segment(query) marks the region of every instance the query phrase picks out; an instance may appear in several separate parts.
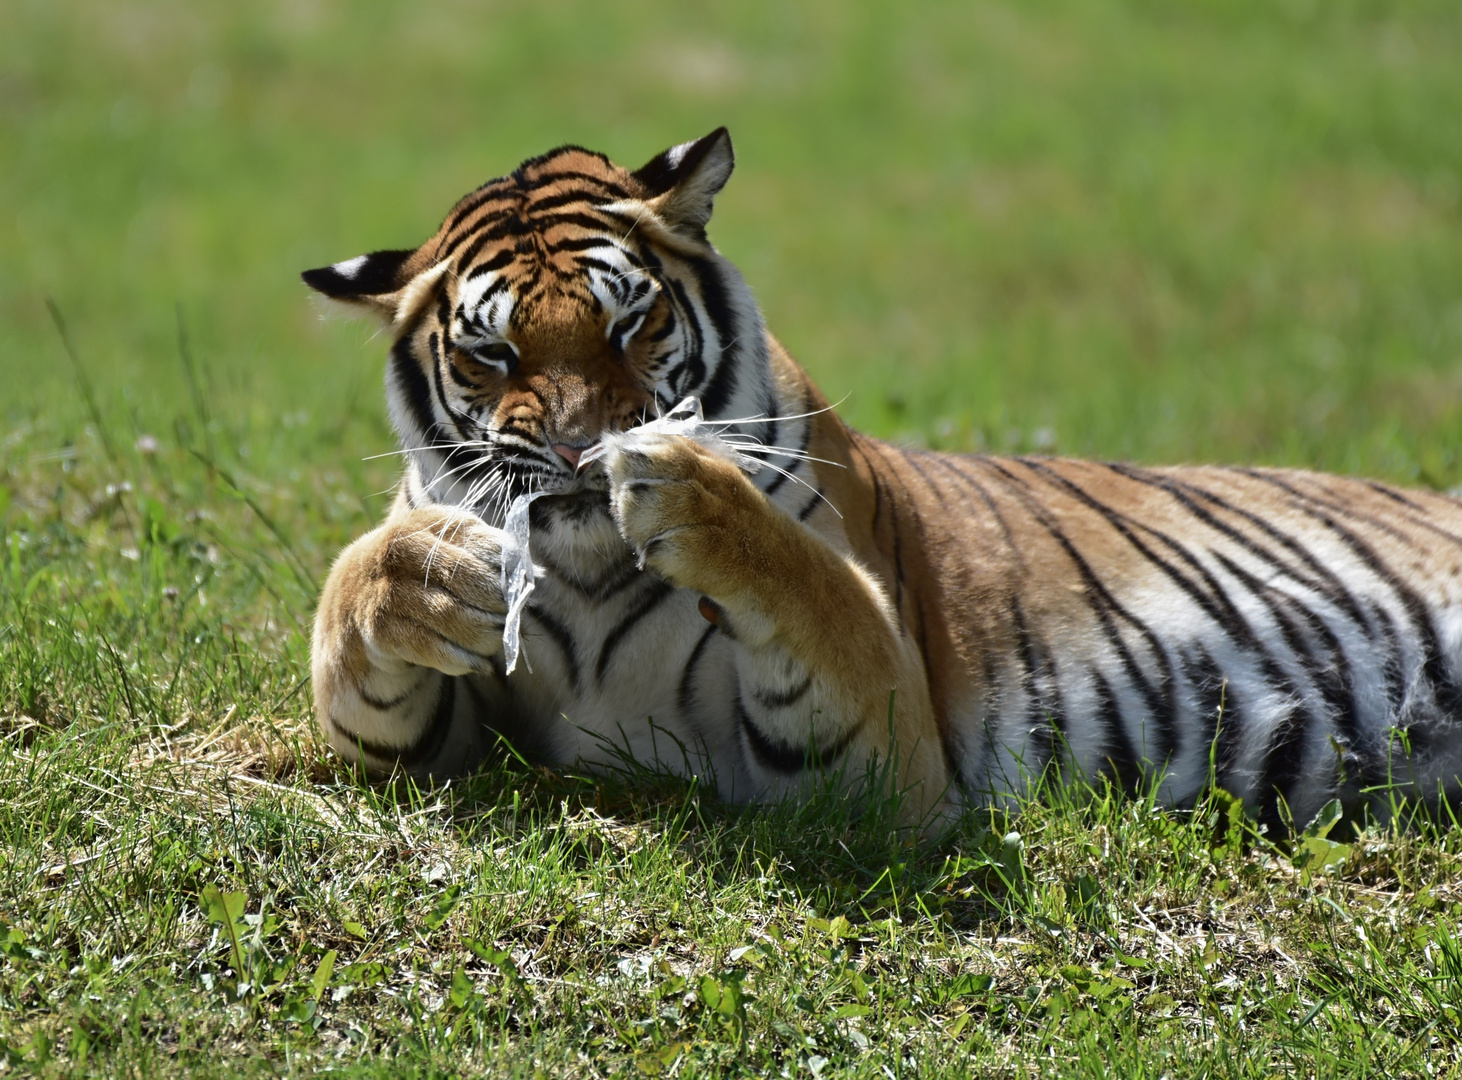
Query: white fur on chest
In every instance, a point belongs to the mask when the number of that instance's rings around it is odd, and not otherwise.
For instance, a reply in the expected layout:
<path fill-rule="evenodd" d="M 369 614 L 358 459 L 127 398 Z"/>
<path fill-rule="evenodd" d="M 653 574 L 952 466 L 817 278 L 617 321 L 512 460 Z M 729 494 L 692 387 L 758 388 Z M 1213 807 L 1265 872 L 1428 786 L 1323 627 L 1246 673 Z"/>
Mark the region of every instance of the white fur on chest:
<path fill-rule="evenodd" d="M 554 763 L 614 766 L 628 760 L 661 765 L 682 775 L 714 775 L 721 787 L 740 767 L 732 700 L 734 673 L 727 643 L 698 614 L 698 594 L 674 587 L 631 566 L 632 579 L 626 585 L 611 572 L 587 579 L 618 588 L 604 599 L 551 572 L 541 576 L 522 626 L 524 654 L 532 670 L 523 664 L 507 679 L 515 713 L 539 755 Z M 722 685 L 722 693 L 705 693 L 706 685 Z M 693 685 L 685 685 L 689 669 Z"/>

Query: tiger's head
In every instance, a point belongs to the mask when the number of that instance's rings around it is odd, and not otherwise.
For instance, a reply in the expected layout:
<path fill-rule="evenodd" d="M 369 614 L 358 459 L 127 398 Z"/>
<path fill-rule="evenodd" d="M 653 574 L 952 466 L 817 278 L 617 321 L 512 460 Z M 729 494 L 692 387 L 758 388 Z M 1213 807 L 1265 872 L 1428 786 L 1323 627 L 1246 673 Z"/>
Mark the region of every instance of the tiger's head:
<path fill-rule="evenodd" d="M 708 417 L 751 416 L 774 405 L 760 315 L 739 272 L 713 249 L 705 233 L 715 197 L 729 178 L 735 159 L 725 128 L 662 152 L 636 171 L 625 170 L 600 154 L 569 145 L 525 162 L 509 175 L 484 184 L 457 203 L 435 234 L 417 249 L 377 251 L 302 274 L 304 281 L 323 295 L 382 315 L 394 334 L 387 376 L 390 415 L 408 459 L 408 499 L 461 506 L 498 525 L 511 498 L 533 489 L 560 493 L 534 505 L 557 503 L 584 518 L 607 508 L 601 473 L 578 468 L 580 455 L 606 432 L 626 429 L 694 394 Z"/>

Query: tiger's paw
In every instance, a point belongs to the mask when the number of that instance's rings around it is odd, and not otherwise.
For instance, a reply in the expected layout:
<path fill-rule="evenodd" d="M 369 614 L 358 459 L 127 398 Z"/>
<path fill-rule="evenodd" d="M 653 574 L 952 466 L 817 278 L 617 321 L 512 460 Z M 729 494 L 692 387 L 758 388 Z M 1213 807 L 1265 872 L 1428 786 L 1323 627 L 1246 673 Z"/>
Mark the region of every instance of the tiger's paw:
<path fill-rule="evenodd" d="M 413 664 L 453 675 L 490 669 L 490 656 L 500 650 L 506 610 L 501 588 L 502 533 L 472 515 L 426 506 L 390 522 L 352 544 L 337 563 L 321 601 L 316 637 L 356 632 L 370 666 L 390 670 Z"/>
<path fill-rule="evenodd" d="M 758 527 L 772 508 L 736 465 L 683 435 L 656 435 L 637 440 L 632 447 L 616 447 L 605 458 L 611 485 L 611 511 L 623 538 L 637 554 L 642 565 L 678 586 L 701 591 L 719 599 L 742 592 L 757 576 L 756 542 Z"/>

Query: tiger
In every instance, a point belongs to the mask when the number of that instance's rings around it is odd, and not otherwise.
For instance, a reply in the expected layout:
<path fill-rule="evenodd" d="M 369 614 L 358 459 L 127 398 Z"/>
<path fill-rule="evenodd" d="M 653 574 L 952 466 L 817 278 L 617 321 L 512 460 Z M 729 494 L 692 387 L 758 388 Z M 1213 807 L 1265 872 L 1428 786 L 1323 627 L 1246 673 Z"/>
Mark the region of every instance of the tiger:
<path fill-rule="evenodd" d="M 420 247 L 363 254 L 301 275 L 322 296 L 379 317 L 389 329 L 387 406 L 406 464 L 386 521 L 342 550 L 321 593 L 313 631 L 311 671 L 317 721 L 333 749 L 354 767 L 439 781 L 478 769 L 501 744 L 550 767 L 614 770 L 628 761 L 699 779 L 730 804 L 796 799 L 817 781 L 890 784 L 908 821 L 946 821 L 972 807 L 1017 806 L 1053 767 L 1188 808 L 1214 787 L 1232 794 L 1265 829 L 1294 828 L 1336 801 L 1383 816 L 1396 798 L 1454 799 L 1462 770 L 1462 503 L 1444 494 L 1301 470 L 1200 465 L 1165 467 L 1042 456 L 962 456 L 891 444 L 850 429 L 766 326 L 746 280 L 707 238 L 714 201 L 734 170 L 733 144 L 725 128 L 666 150 L 632 172 L 578 145 L 557 148 L 470 192 Z M 503 664 L 505 508 L 534 490 L 529 516 L 534 587 L 521 619 L 525 667 Z M 610 439 L 696 398 L 707 421 L 732 423 L 770 467 L 753 471 L 685 434 Z"/>

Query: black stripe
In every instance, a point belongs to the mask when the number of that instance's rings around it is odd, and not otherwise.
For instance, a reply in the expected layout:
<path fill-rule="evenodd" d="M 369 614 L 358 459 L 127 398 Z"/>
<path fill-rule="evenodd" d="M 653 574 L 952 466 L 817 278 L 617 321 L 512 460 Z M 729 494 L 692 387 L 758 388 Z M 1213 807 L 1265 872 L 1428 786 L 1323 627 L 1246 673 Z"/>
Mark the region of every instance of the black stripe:
<path fill-rule="evenodd" d="M 796 516 L 798 521 L 805 522 L 810 516 L 825 496 L 822 488 L 818 488 L 803 508 L 799 510 Z"/>
<path fill-rule="evenodd" d="M 576 203 L 595 203 L 596 194 L 580 190 L 571 190 L 552 195 L 546 195 L 529 201 L 525 204 L 524 211 L 526 215 L 533 216 L 559 207 Z"/>
<path fill-rule="evenodd" d="M 1430 554 L 1416 540 L 1387 521 L 1364 512 L 1346 502 L 1345 497 L 1320 483 L 1320 477 L 1305 476 L 1328 497 L 1324 499 L 1295 487 L 1265 472 L 1257 470 L 1241 470 L 1256 478 L 1279 486 L 1299 498 L 1308 500 L 1325 507 L 1338 515 L 1343 515 L 1388 534 L 1409 547 Z M 1462 545 L 1462 537 L 1415 514 L 1404 514 L 1398 520 L 1429 532 L 1455 545 Z M 1420 514 L 1426 514 L 1425 509 L 1378 484 L 1368 482 L 1367 486 L 1383 494 L 1388 494 L 1397 501 L 1416 508 Z"/>
<path fill-rule="evenodd" d="M 713 259 L 704 257 L 682 257 L 682 261 L 688 266 L 695 277 L 702 306 L 723 343 L 729 344 L 735 338 L 737 329 L 736 320 L 730 301 L 730 294 Z"/>
<path fill-rule="evenodd" d="M 999 475 L 1036 521 L 1063 549 L 1076 568 L 1084 586 L 1088 603 L 1101 624 L 1104 634 L 1117 653 L 1131 681 L 1147 702 L 1149 713 L 1161 736 L 1158 756 L 1153 760 L 1159 764 L 1173 755 L 1178 747 L 1177 714 L 1172 664 L 1159 638 L 1151 629 L 1116 600 L 1064 532 L 1050 517 L 1045 508 L 1030 496 L 1023 481 L 994 459 L 982 458 L 974 461 Z M 1142 670 L 1113 620 L 1114 615 L 1133 628 L 1146 644 L 1161 672 L 1160 681 L 1166 696 Z"/>
<path fill-rule="evenodd" d="M 948 510 L 948 504 L 943 490 L 940 485 L 935 484 L 928 474 L 918 462 L 918 456 L 932 456 L 930 455 L 921 455 L 917 452 L 909 451 L 904 451 L 902 457 L 909 466 L 923 481 L 925 485 L 934 496 L 942 509 Z"/>
<path fill-rule="evenodd" d="M 1199 718 L 1209 718 L 1208 730 L 1203 743 L 1205 751 L 1212 754 L 1215 786 L 1230 791 L 1228 778 L 1238 759 L 1241 710 L 1238 699 L 1210 653 L 1200 645 L 1191 652 L 1180 656 L 1182 670 L 1195 695 L 1195 705 Z M 1231 792 L 1241 797 L 1249 793 Z"/>
<path fill-rule="evenodd" d="M 589 251 L 599 249 L 609 249 L 619 252 L 628 256 L 628 252 L 614 240 L 601 235 L 571 236 L 554 242 L 549 250 L 556 254 L 570 252 Z M 618 275 L 621 271 L 615 268 L 614 273 Z"/>
<path fill-rule="evenodd" d="M 1388 567 L 1373 548 L 1349 529 L 1324 512 L 1307 506 L 1302 506 L 1300 510 L 1320 521 L 1336 534 L 1377 578 L 1391 589 L 1401 602 L 1421 642 L 1424 673 L 1431 683 L 1438 708 L 1449 716 L 1455 716 L 1462 707 L 1462 690 L 1446 667 L 1446 658 L 1441 648 L 1439 635 L 1430 609 L 1422 598 Z"/>
<path fill-rule="evenodd" d="M 923 516 L 918 501 L 914 498 L 904 474 L 894 465 L 890 470 L 904 493 L 904 503 L 912 520 L 915 544 L 914 553 L 920 567 L 928 567 L 925 561 L 928 549 Z M 887 458 L 886 454 L 896 454 L 897 461 L 906 464 L 912 464 L 909 455 L 886 446 L 879 452 Z M 896 531 L 895 540 L 895 556 L 902 576 L 902 539 Z M 923 633 L 922 615 L 918 632 Z"/>
<path fill-rule="evenodd" d="M 463 390 L 472 391 L 480 389 L 476 382 L 460 371 L 457 364 L 448 362 L 446 366 L 451 381 Z"/>
<path fill-rule="evenodd" d="M 1236 542 L 1245 550 L 1276 570 L 1323 597 L 1340 609 L 1367 637 L 1382 636 L 1389 650 L 1385 666 L 1391 713 L 1396 713 L 1405 697 L 1404 674 L 1399 663 L 1399 646 L 1394 622 L 1388 613 L 1372 605 L 1369 617 L 1340 578 L 1306 548 L 1265 520 L 1192 483 L 1157 477 L 1132 467 L 1108 464 L 1107 468 L 1136 481 L 1165 490 L 1203 522 Z M 1190 495 L 1206 500 L 1216 507 L 1248 521 L 1298 559 L 1315 577 L 1300 573 L 1269 550 L 1216 517 L 1197 503 Z"/>
<path fill-rule="evenodd" d="M 496 252 L 485 261 L 474 266 L 462 278 L 463 283 L 469 282 L 479 277 L 503 268 L 512 263 L 516 254 L 510 249 L 503 249 Z M 508 279 L 504 277 L 492 283 L 484 293 L 481 299 L 485 300 L 508 286 Z"/>
<path fill-rule="evenodd" d="M 773 690 L 757 689 L 752 692 L 753 698 L 766 709 L 785 708 L 792 706 L 809 692 L 812 684 L 812 678 L 809 673 L 799 685 L 789 690 Z"/>
<path fill-rule="evenodd" d="M 444 223 L 442 231 L 445 239 L 460 242 L 461 238 L 453 235 L 472 215 L 496 199 L 506 202 L 508 209 L 530 214 L 549 208 L 567 198 L 575 198 L 590 202 L 604 196 L 589 192 L 573 191 L 544 196 L 534 203 L 526 199 L 524 192 L 560 183 L 579 182 L 593 185 L 616 200 L 628 199 L 629 193 L 620 186 L 600 177 L 573 171 L 558 173 L 547 173 L 530 181 L 520 167 L 511 178 L 503 177 L 489 181 L 467 196 Z M 515 182 L 516 187 L 507 187 L 510 179 Z"/>
<path fill-rule="evenodd" d="M 1152 565 L 1159 570 L 1183 591 L 1222 631 L 1229 632 L 1228 620 L 1219 610 L 1219 605 L 1173 565 L 1161 558 L 1139 539 L 1129 526 L 1125 517 L 1095 498 L 1064 476 L 1037 460 L 1020 457 L 1019 462 L 1054 486 L 1058 486 L 1100 516 Z M 1245 641 L 1257 646 L 1253 633 L 1229 604 L 1227 614 L 1236 619 Z M 1170 547 L 1177 547 L 1172 541 L 1166 541 Z M 1196 561 L 1189 557 L 1189 561 L 1196 565 Z"/>
<path fill-rule="evenodd" d="M 437 420 L 431 412 L 431 386 L 411 345 L 412 332 L 421 324 L 419 318 L 390 348 L 390 373 L 406 406 L 406 412 L 418 428 L 415 433 L 426 447 L 443 440 L 437 434 Z"/>
<path fill-rule="evenodd" d="M 694 672 L 702 657 L 703 652 L 712 636 L 716 633 L 717 627 L 711 624 L 702 634 L 692 651 L 683 670 L 678 690 L 677 703 L 682 715 L 688 719 L 693 719 L 692 700 L 692 681 Z"/>
<path fill-rule="evenodd" d="M 450 238 L 453 232 L 471 215 L 487 204 L 495 197 L 505 197 L 515 203 L 523 201 L 518 193 L 500 186 L 504 178 L 496 178 L 482 185 L 467 196 L 449 216 L 443 227 L 444 237 Z"/>
<path fill-rule="evenodd" d="M 1302 775 L 1303 760 L 1309 725 L 1298 721 L 1299 710 L 1290 709 L 1276 724 L 1264 752 L 1264 768 L 1255 795 L 1262 800 L 1258 820 L 1272 838 L 1278 835 L 1284 824 L 1280 806 L 1291 807 L 1295 788 Z M 1302 828 L 1308 822 L 1293 822 Z"/>
<path fill-rule="evenodd" d="M 789 478 L 789 474 L 795 474 L 805 462 L 803 455 L 807 453 L 813 434 L 813 425 L 810 418 L 803 418 L 804 429 L 798 453 L 791 455 L 779 455 L 792 459 L 789 466 L 782 472 L 777 474 L 765 490 L 765 494 L 770 498 Z M 768 441 L 775 441 L 774 435 Z M 774 416 L 773 421 L 780 419 Z"/>
<path fill-rule="evenodd" d="M 791 777 L 805 771 L 811 763 L 825 766 L 833 763 L 842 755 L 856 734 L 856 728 L 850 728 L 830 746 L 823 748 L 813 746 L 796 749 L 770 737 L 755 724 L 747 713 L 739 690 L 733 702 L 737 718 L 753 756 L 763 768 Z"/>
<path fill-rule="evenodd" d="M 667 380 L 678 395 L 684 396 L 690 389 L 698 389 L 707 374 L 703 358 L 704 344 L 694 306 L 680 281 L 672 277 L 667 279 L 668 291 L 679 311 L 680 320 L 684 330 L 680 362 L 667 375 Z M 708 417 L 716 415 L 706 408 L 702 397 L 703 410 Z M 679 377 L 682 371 L 688 371 L 690 376 L 683 378 Z"/>
<path fill-rule="evenodd" d="M 602 685 L 607 668 L 615 652 L 635 626 L 676 591 L 668 582 L 658 581 L 651 584 L 636 604 L 607 635 L 602 644 L 595 670 L 596 681 Z"/>
<path fill-rule="evenodd" d="M 738 329 L 726 286 L 711 259 L 690 257 L 684 260 L 695 275 L 701 306 L 717 335 L 719 355 L 710 382 L 700 395 L 705 415 L 715 417 L 720 415 L 736 391 L 740 374 L 738 368 L 745 351 L 738 339 Z"/>
<path fill-rule="evenodd" d="M 540 234 L 558 226 L 573 225 L 589 230 L 602 232 L 611 240 L 620 233 L 623 227 L 633 223 L 622 215 L 613 214 L 596 205 L 592 213 L 583 211 L 557 212 L 542 214 L 533 213 L 530 220 L 525 223 L 528 229 Z"/>
<path fill-rule="evenodd" d="M 869 531 L 876 537 L 883 510 L 883 495 L 882 486 L 878 475 L 855 433 L 851 446 L 859 454 L 868 470 L 873 485 L 874 507 L 874 512 Z"/>
<path fill-rule="evenodd" d="M 623 271 L 598 257 L 580 254 L 574 258 L 575 267 L 581 271 L 596 269 L 608 275 L 618 275 Z M 601 240 L 595 247 L 615 247 L 611 241 Z M 554 251 L 570 249 L 565 245 L 554 245 Z M 583 250 L 575 246 L 570 250 Z"/>
<path fill-rule="evenodd" d="M 451 729 L 454 711 L 457 677 L 444 677 L 432 718 L 427 728 L 417 740 L 407 746 L 399 748 L 367 740 L 351 732 L 331 718 L 331 723 L 365 753 L 379 761 L 396 763 L 407 769 L 437 756 Z"/>
<path fill-rule="evenodd" d="M 633 337 L 643 323 L 646 316 L 646 312 L 639 312 L 619 319 L 614 324 L 609 339 L 610 347 L 617 353 L 622 353 L 627 340 Z"/>
<path fill-rule="evenodd" d="M 1108 463 L 1103 466 L 1134 481 L 1166 491 L 1196 517 L 1276 569 L 1324 596 L 1343 610 L 1356 625 L 1364 629 L 1369 625 L 1356 599 L 1337 575 L 1317 559 L 1310 551 L 1266 520 L 1191 482 L 1155 475 L 1133 467 Z M 1220 509 L 1247 521 L 1298 559 L 1314 577 L 1299 572 L 1271 551 L 1214 515 L 1196 502 L 1194 497 L 1205 500 Z"/>
<path fill-rule="evenodd" d="M 432 386 L 435 397 L 442 410 L 449 418 L 459 437 L 464 441 L 469 441 L 470 435 L 463 427 L 457 411 L 453 409 L 447 398 L 441 374 L 441 369 L 445 362 L 439 347 L 439 339 L 436 331 L 428 335 L 428 346 L 432 361 Z"/>
<path fill-rule="evenodd" d="M 378 699 L 359 686 L 356 687 L 357 695 L 366 705 L 375 710 L 383 712 L 395 709 L 404 704 L 419 691 L 422 681 L 426 678 L 428 673 L 427 669 L 422 669 L 410 687 L 394 698 L 387 700 Z"/>
<path fill-rule="evenodd" d="M 643 339 L 646 343 L 655 344 L 665 340 L 674 332 L 679 324 L 673 307 L 666 307 L 665 318 L 662 326 L 647 337 Z"/>
<path fill-rule="evenodd" d="M 1405 497 L 1402 493 L 1391 487 L 1374 481 L 1366 480 L 1361 482 L 1370 489 L 1386 498 L 1419 512 L 1426 512 L 1426 508 L 1409 498 Z"/>
<path fill-rule="evenodd" d="M 999 527 L 1006 543 L 1017 556 L 1021 558 L 1021 551 L 1014 539 L 1005 517 L 984 485 L 956 466 L 967 461 L 974 463 L 974 459 L 947 455 L 927 454 L 930 461 L 954 475 L 964 487 L 972 488 L 984 504 Z"/>
<path fill-rule="evenodd" d="M 895 612 L 898 613 L 902 623 L 902 602 L 904 590 L 905 573 L 902 555 L 902 531 L 899 526 L 898 512 L 896 502 L 890 498 L 889 504 L 890 520 L 890 527 L 893 537 L 893 554 L 895 566 Z"/>
<path fill-rule="evenodd" d="M 468 266 L 482 249 L 490 243 L 511 236 L 521 235 L 527 229 L 520 216 L 520 205 L 510 204 L 497 213 L 484 214 L 484 219 L 473 223 L 472 228 L 449 240 L 438 249 L 437 261 L 454 257 L 458 266 Z M 468 244 L 459 254 L 455 254 L 464 243 Z"/>
<path fill-rule="evenodd" d="M 1027 746 L 1034 744 L 1039 759 L 1037 768 L 1032 770 L 1033 776 L 1039 776 L 1050 762 L 1054 752 L 1053 723 L 1059 724 L 1056 715 L 1044 699 L 1040 683 L 1044 668 L 1044 661 L 1029 631 L 1022 605 L 1013 594 L 1010 598 L 1011 613 L 1017 642 L 1017 654 L 1020 665 L 1020 687 L 1028 700 L 1027 717 Z"/>
<path fill-rule="evenodd" d="M 1365 736 L 1360 724 L 1349 662 L 1339 640 L 1322 617 L 1305 606 L 1296 598 L 1267 585 L 1221 552 L 1213 552 L 1214 559 L 1264 605 L 1278 625 L 1288 647 L 1304 668 L 1325 702 L 1347 748 L 1360 752 L 1364 750 Z M 1319 638 L 1327 656 L 1318 656 L 1295 620 L 1297 616 L 1304 629 Z"/>
<path fill-rule="evenodd" d="M 430 727 L 418 741 L 400 754 L 399 759 L 403 766 L 410 767 L 434 759 L 440 752 L 451 730 L 455 711 L 458 684 L 465 676 L 444 678 L 442 689 Z"/>
<path fill-rule="evenodd" d="M 594 174 L 589 174 L 566 169 L 559 171 L 545 171 L 531 181 L 524 182 L 538 186 L 546 186 L 553 183 L 578 182 L 593 184 L 618 199 L 631 198 L 629 191 L 613 181 Z M 566 150 L 572 150 L 598 158 L 610 167 L 614 167 L 604 155 L 578 147 L 566 147 L 524 164 L 532 167 L 544 164 L 548 160 Z"/>
<path fill-rule="evenodd" d="M 1093 667 L 1091 674 L 1097 696 L 1095 719 L 1105 733 L 1104 744 L 1105 757 L 1118 784 L 1128 792 L 1134 792 L 1141 775 L 1138 756 L 1127 731 L 1117 698 L 1109 681 Z"/>
<path fill-rule="evenodd" d="M 1065 714 L 1054 657 L 1033 635 L 1028 625 L 1023 607 L 1016 596 L 1011 596 L 1011 609 L 1021 653 L 1022 664 L 1029 676 L 1028 687 L 1039 715 L 1032 715 L 1043 726 L 1053 726 L 1063 731 L 1065 727 Z"/>
<path fill-rule="evenodd" d="M 1270 685 L 1308 702 L 1308 697 L 1297 687 L 1270 650 L 1268 644 L 1253 628 L 1229 597 L 1228 591 L 1206 566 L 1184 546 L 1158 530 L 1138 522 L 1133 523 L 1162 543 L 1198 574 L 1208 588 L 1218 612 L 1207 612 L 1241 646 L 1247 649 L 1259 662 L 1265 678 Z M 1304 667 L 1308 649 L 1295 631 L 1292 623 L 1276 610 L 1266 588 L 1246 573 L 1240 581 L 1253 582 L 1250 591 L 1272 611 L 1294 658 Z M 1214 558 L 1242 573 L 1239 568 L 1219 552 L 1210 551 Z M 1321 721 L 1306 704 L 1305 710 L 1307 722 L 1313 724 Z"/>
<path fill-rule="evenodd" d="M 796 477 L 803 464 L 799 459 L 791 462 L 789 466 L 768 467 L 769 471 L 773 471 L 773 478 L 763 493 L 770 499 L 788 480 Z"/>
<path fill-rule="evenodd" d="M 1398 629 L 1392 614 L 1378 603 L 1372 602 L 1368 606 L 1373 625 L 1383 628 L 1386 654 L 1382 669 L 1385 673 L 1389 716 L 1398 717 L 1407 695 L 1407 680 L 1402 660 L 1403 654 Z"/>
<path fill-rule="evenodd" d="M 739 385 L 739 367 L 743 357 L 742 350 L 733 338 L 718 332 L 718 354 L 715 368 L 708 383 L 700 393 L 704 414 L 709 417 L 717 417 L 723 412 Z"/>
<path fill-rule="evenodd" d="M 529 263 L 524 273 L 513 283 L 518 296 L 528 297 L 540 280 L 544 271 L 544 265 L 536 260 Z M 509 319 L 509 326 L 521 330 L 523 322 L 522 305 L 515 305 Z M 519 242 L 516 249 L 520 253 L 535 254 L 531 244 Z"/>
<path fill-rule="evenodd" d="M 455 704 L 456 691 L 452 684 L 457 679 L 443 674 L 442 687 L 437 694 L 437 702 L 431 713 L 431 721 L 419 739 L 403 747 L 394 747 L 387 742 L 374 742 L 352 731 L 332 715 L 329 719 L 332 726 L 360 750 L 379 761 L 401 765 L 407 769 L 422 760 L 421 752 L 432 740 L 437 742 L 436 750 L 440 750 L 440 743 L 447 737 L 438 728 L 452 729 L 452 708 Z"/>
<path fill-rule="evenodd" d="M 902 542 L 897 503 L 890 492 L 885 496 L 881 477 L 863 446 L 876 452 L 888 473 L 896 478 L 896 471 L 888 466 L 886 458 L 877 442 L 865 437 L 858 439 L 854 445 L 859 447 L 873 479 L 875 499 L 875 514 L 873 528 L 876 544 L 878 522 L 883 506 L 886 501 L 889 518 L 889 527 L 892 537 L 892 552 L 895 574 L 895 588 L 894 607 L 902 623 L 902 603 L 905 574 L 902 556 Z"/>
<path fill-rule="evenodd" d="M 461 245 L 505 218 L 520 216 L 524 200 L 518 193 L 504 191 L 481 201 L 468 212 L 460 215 L 450 228 L 443 232 L 435 254 L 437 261 L 450 257 Z"/>
<path fill-rule="evenodd" d="M 453 347 L 452 338 L 452 330 L 451 303 L 446 289 L 442 289 L 437 292 L 436 305 L 438 325 L 443 335 L 443 342 L 444 348 L 449 349 Z"/>
<path fill-rule="evenodd" d="M 525 609 L 525 614 L 531 615 L 558 647 L 563 656 L 574 692 L 579 693 L 581 680 L 580 669 L 575 640 L 569 629 L 544 610 L 530 603 Z"/>
<path fill-rule="evenodd" d="M 614 564 L 599 578 L 591 582 L 572 575 L 548 558 L 535 554 L 535 560 L 557 579 L 595 605 L 601 604 L 642 579 L 643 575 L 631 558 Z"/>
<path fill-rule="evenodd" d="M 1387 522 L 1347 504 L 1334 500 L 1334 494 L 1321 486 L 1321 490 L 1328 498 L 1301 490 L 1292 484 L 1263 470 L 1233 466 L 1232 471 L 1249 478 L 1278 488 L 1298 500 L 1324 508 L 1337 516 L 1348 516 L 1353 520 L 1370 526 L 1409 546 L 1416 547 L 1414 539 Z"/>
<path fill-rule="evenodd" d="M 757 437 L 764 446 L 776 445 L 780 444 L 781 419 L 778 400 L 774 389 L 763 385 L 762 389 L 765 393 L 759 412 L 765 414 L 766 418 L 761 425 L 761 433 Z M 764 493 L 770 497 L 781 485 L 780 481 L 785 480 L 784 472 L 796 472 L 802 463 L 800 459 L 793 459 L 785 455 L 772 455 L 787 458 L 789 467 L 775 473 L 772 483 Z M 807 450 L 805 441 L 803 451 Z M 810 433 L 804 437 L 810 439 Z"/>

